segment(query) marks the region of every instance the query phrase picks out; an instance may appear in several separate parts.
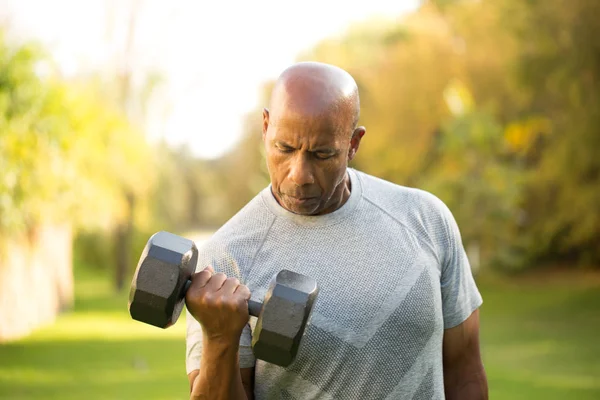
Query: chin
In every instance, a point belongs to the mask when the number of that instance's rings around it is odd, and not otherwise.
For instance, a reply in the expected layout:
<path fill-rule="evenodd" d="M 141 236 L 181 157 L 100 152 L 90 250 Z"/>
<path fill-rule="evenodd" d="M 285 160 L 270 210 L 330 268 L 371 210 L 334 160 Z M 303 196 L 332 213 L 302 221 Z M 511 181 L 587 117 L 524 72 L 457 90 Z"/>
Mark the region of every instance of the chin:
<path fill-rule="evenodd" d="M 295 214 L 300 215 L 308 216 L 313 215 L 317 213 L 317 211 L 315 210 L 310 209 L 310 210 L 305 209 L 291 208 L 291 207 L 287 210 Z"/>
<path fill-rule="evenodd" d="M 319 211 L 318 207 L 316 208 L 310 207 L 312 208 L 296 207 L 295 207 L 291 205 L 287 205 L 287 210 L 295 214 L 307 216 L 314 215 L 318 213 Z"/>

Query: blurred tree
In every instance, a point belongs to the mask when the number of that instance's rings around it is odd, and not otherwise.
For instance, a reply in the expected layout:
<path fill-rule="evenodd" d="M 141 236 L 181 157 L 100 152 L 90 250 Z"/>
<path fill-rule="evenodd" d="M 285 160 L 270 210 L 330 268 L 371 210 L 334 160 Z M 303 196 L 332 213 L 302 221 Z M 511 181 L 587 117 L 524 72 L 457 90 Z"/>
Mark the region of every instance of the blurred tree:
<path fill-rule="evenodd" d="M 529 129 L 526 153 L 523 157 L 531 164 L 526 208 L 528 221 L 526 234 L 530 236 L 536 255 L 547 258 L 566 257 L 588 265 L 600 262 L 600 19 L 600 3 L 593 0 L 575 0 L 568 2 L 552 0 L 546 1 L 513 2 L 503 15 L 522 43 L 519 49 L 518 71 L 521 84 L 530 101 L 526 116 L 543 115 L 547 122 Z"/>
<path fill-rule="evenodd" d="M 363 169 L 396 182 L 428 187 L 455 207 L 467 242 L 471 237 L 486 238 L 483 243 L 504 266 L 519 267 L 546 258 L 564 256 L 591 262 L 599 261 L 600 200 L 599 113 L 599 43 L 598 2 L 582 0 L 569 4 L 558 1 L 538 1 L 476 2 L 460 1 L 428 2 L 416 13 L 400 21 L 395 28 L 388 27 L 389 34 L 381 33 L 381 26 L 374 29 L 379 35 L 365 35 L 373 41 L 366 60 L 360 58 L 360 47 L 349 34 L 336 42 L 326 40 L 305 58 L 334 63 L 346 68 L 356 77 L 361 88 L 363 107 L 362 121 L 371 133 L 363 144 L 356 164 Z M 439 103 L 448 93 L 445 89 L 457 78 L 471 94 L 476 108 L 464 115 L 452 115 L 452 104 L 447 102 L 447 111 Z M 465 138 L 475 139 L 468 132 L 487 131 L 494 140 L 493 156 Z M 467 168 L 472 158 L 486 161 L 476 169 Z M 478 210 L 478 223 L 461 209 Z M 499 202 L 482 206 L 482 197 Z M 480 221 L 495 221 L 492 226 Z"/>
<path fill-rule="evenodd" d="M 114 96 L 117 105 L 130 122 L 143 132 L 146 128 L 149 106 L 156 92 L 165 81 L 159 72 L 141 69 L 136 60 L 135 38 L 139 19 L 143 10 L 143 3 L 138 0 L 120 3 L 107 2 L 107 14 L 111 17 L 107 26 L 107 45 L 113 49 L 121 49 L 113 52 L 113 64 L 104 68 L 105 84 L 108 92 Z M 139 252 L 150 234 L 159 227 L 176 225 L 177 221 L 165 220 L 152 214 L 158 197 L 166 196 L 160 187 L 152 191 L 152 199 L 147 196 L 148 192 L 140 192 L 129 181 L 115 180 L 115 185 L 126 201 L 123 209 L 124 213 L 113 228 L 113 243 L 114 259 L 111 263 L 115 268 L 115 285 L 117 290 L 121 290 L 139 257 Z M 142 176 L 150 182 L 156 183 L 160 181 L 165 182 L 165 172 L 162 165 L 151 161 L 161 161 L 169 151 L 164 147 L 155 149 L 154 158 L 146 158 L 141 170 L 133 169 L 137 174 L 135 178 L 138 184 Z M 116 7 L 124 7 L 127 14 L 125 35 L 114 34 L 121 28 L 112 20 L 120 10 Z M 186 194 L 193 194 L 195 188 L 181 182 L 181 188 L 186 190 Z M 183 181 L 180 171 L 168 178 Z M 189 217 L 194 218 L 193 210 Z M 172 201 L 170 206 L 176 206 Z M 164 226 L 158 222 L 163 221 Z"/>
<path fill-rule="evenodd" d="M 367 134 L 353 166 L 396 183 L 427 188 L 447 202 L 457 217 L 466 244 L 480 246 L 483 263 L 492 263 L 513 269 L 527 267 L 551 258 L 564 257 L 589 263 L 600 261 L 600 134 L 600 25 L 596 16 L 600 14 L 600 3 L 592 0 L 558 1 L 432 1 L 423 1 L 419 10 L 396 21 L 372 20 L 352 27 L 341 37 L 327 39 L 298 57 L 298 61 L 313 60 L 335 64 L 349 71 L 356 78 L 361 94 L 361 123 L 367 127 Z M 260 150 L 261 109 L 257 109 L 248 118 L 246 132 L 240 144 L 225 157 L 210 164 L 216 189 L 210 192 L 222 215 L 232 215 L 269 181 Z M 260 105 L 267 105 L 268 95 Z"/>
<path fill-rule="evenodd" d="M 130 268 L 130 261 L 132 258 L 134 229 L 134 217 L 137 204 L 137 197 L 129 185 L 121 185 L 121 189 L 126 200 L 126 215 L 117 224 L 114 231 L 115 249 L 115 284 L 117 290 L 121 290 L 124 286 L 127 273 Z M 116 87 L 118 101 L 124 113 L 131 118 L 131 105 L 133 102 L 131 79 L 132 72 L 130 62 L 136 24 L 136 19 L 139 7 L 139 2 L 135 2 L 130 13 L 125 40 L 125 48 L 123 56 L 123 61 L 116 79 Z"/>
<path fill-rule="evenodd" d="M 442 126 L 434 152 L 433 162 L 424 170 L 419 187 L 434 193 L 445 201 L 459 223 L 463 241 L 466 247 L 477 249 L 478 260 L 471 260 L 475 263 L 495 264 L 505 267 L 520 267 L 525 260 L 524 241 L 514 241 L 519 225 L 523 187 L 522 171 L 518 166 L 506 158 L 506 149 L 502 127 L 493 117 L 484 112 L 468 110 Z"/>
<path fill-rule="evenodd" d="M 399 23 L 382 23 L 370 21 L 351 29 L 347 34 L 336 41 L 330 40 L 322 42 L 311 52 L 301 56 L 299 60 L 314 60 L 335 64 L 349 71 L 355 78 L 361 92 L 361 123 L 367 127 L 367 135 L 361 145 L 360 155 L 354 163 L 356 167 L 380 177 L 400 184 L 411 185 L 416 183 L 441 122 L 450 115 L 443 99 L 443 91 L 452 77 L 457 65 L 457 56 L 448 26 L 435 7 L 427 5 L 418 12 L 407 17 Z"/>
<path fill-rule="evenodd" d="M 238 211 L 251 199 L 269 184 L 269 178 L 262 139 L 262 113 L 263 107 L 268 107 L 271 93 L 274 82 L 266 82 L 261 89 L 258 102 L 259 107 L 245 117 L 244 131 L 238 144 L 218 160 L 213 161 L 210 166 L 214 171 L 212 178 L 213 189 L 206 193 L 207 203 L 212 206 L 208 207 L 216 212 L 211 219 L 207 214 L 206 218 L 211 220 L 211 224 L 221 224 L 231 217 Z"/>
<path fill-rule="evenodd" d="M 38 46 L 31 44 L 17 46 L 8 44 L 0 33 L 0 163 L 3 172 L 0 176 L 0 230 L 15 237 L 45 222 L 70 222 L 81 228 L 101 227 L 110 228 L 126 214 L 127 199 L 114 182 L 127 186 L 136 194 L 147 193 L 152 183 L 151 179 L 140 180 L 152 156 L 142 134 L 109 99 L 100 80 L 89 79 L 66 82 L 53 70 L 52 63 Z"/>

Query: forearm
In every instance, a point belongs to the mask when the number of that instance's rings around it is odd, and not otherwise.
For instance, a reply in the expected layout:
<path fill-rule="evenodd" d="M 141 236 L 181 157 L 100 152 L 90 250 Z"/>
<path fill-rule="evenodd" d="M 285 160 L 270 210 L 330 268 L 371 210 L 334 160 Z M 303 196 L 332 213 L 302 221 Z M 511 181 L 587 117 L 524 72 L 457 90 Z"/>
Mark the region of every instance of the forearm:
<path fill-rule="evenodd" d="M 445 394 L 447 400 L 488 400 L 488 388 L 486 375 L 483 369 L 480 371 L 463 376 L 451 378 L 445 378 Z"/>
<path fill-rule="evenodd" d="M 191 400 L 247 400 L 241 378 L 238 357 L 239 347 L 238 343 L 227 343 L 204 341 L 201 359 L 201 367 L 192 387 Z"/>

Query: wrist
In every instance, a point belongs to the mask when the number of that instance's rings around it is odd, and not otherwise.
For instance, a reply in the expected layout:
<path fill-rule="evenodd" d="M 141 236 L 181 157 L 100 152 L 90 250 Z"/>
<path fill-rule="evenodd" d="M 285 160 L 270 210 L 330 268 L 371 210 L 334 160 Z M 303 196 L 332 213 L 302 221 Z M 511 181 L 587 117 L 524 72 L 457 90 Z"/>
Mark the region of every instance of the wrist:
<path fill-rule="evenodd" d="M 203 349 L 210 350 L 216 353 L 221 353 L 224 355 L 230 353 L 237 353 L 239 349 L 239 338 L 221 336 L 209 335 L 205 333 L 203 336 Z"/>
<path fill-rule="evenodd" d="M 208 330 L 201 324 L 203 337 L 203 342 L 207 343 L 211 343 L 215 345 L 215 346 L 228 347 L 231 345 L 235 345 L 238 346 L 242 332 L 242 329 L 236 332 L 226 331 L 222 331 L 212 332 Z"/>

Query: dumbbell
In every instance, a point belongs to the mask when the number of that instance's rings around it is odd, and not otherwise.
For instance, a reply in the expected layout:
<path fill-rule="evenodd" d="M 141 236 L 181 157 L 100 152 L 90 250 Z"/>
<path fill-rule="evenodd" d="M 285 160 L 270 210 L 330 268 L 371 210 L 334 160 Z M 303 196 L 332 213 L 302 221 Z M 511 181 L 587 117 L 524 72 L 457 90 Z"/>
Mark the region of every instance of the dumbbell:
<path fill-rule="evenodd" d="M 131 317 L 135 320 L 165 329 L 174 324 L 179 317 L 185 303 L 185 294 L 191 283 L 191 278 L 195 271 L 198 260 L 198 249 L 193 241 L 162 230 L 151 236 L 142 253 L 132 280 L 128 305 Z M 272 279 L 262 302 L 248 300 L 249 314 L 258 318 L 253 334 L 252 345 L 253 352 L 256 358 L 281 366 L 288 366 L 294 360 L 318 294 L 318 287 L 316 281 L 310 277 L 287 270 L 282 270 Z"/>

